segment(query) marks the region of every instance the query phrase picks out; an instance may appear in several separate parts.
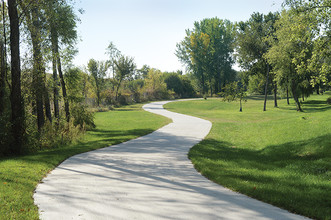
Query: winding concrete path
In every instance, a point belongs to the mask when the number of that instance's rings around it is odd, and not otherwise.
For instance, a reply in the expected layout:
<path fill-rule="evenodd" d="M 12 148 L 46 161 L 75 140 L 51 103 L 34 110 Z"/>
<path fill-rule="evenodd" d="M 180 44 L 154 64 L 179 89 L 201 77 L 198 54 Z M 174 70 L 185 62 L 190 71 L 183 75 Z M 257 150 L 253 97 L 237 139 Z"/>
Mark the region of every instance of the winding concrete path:
<path fill-rule="evenodd" d="M 35 203 L 39 208 L 41 219 L 89 219 L 93 220 L 106 219 L 198 219 L 200 220 L 217 219 L 305 219 L 302 217 L 231 191 L 208 180 L 196 172 L 187 157 L 187 153 L 191 147 L 201 141 L 210 131 L 212 125 L 209 121 L 164 110 L 162 106 L 168 102 L 156 102 L 143 106 L 145 110 L 171 118 L 174 122 L 148 135 L 121 144 L 74 156 L 66 160 L 50 173 L 37 188 L 34 195 Z"/>

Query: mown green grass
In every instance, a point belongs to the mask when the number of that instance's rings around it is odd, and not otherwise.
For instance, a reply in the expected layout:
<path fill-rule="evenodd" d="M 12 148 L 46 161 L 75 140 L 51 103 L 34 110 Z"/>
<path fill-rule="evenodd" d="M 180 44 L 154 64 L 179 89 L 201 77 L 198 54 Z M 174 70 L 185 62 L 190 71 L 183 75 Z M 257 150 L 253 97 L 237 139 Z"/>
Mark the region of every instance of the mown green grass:
<path fill-rule="evenodd" d="M 330 92 L 324 95 L 314 95 L 303 103 L 304 113 L 297 112 L 293 104 L 288 106 L 285 99 L 279 101 L 279 108 L 274 108 L 272 99 L 267 104 L 267 111 L 263 112 L 263 100 L 259 97 L 251 97 L 244 105 L 242 114 L 239 110 L 239 103 L 231 103 L 223 102 L 219 99 L 215 99 L 170 103 L 165 106 L 169 110 L 192 115 L 209 120 L 214 124 L 208 137 L 190 150 L 189 157 L 198 171 L 211 180 L 233 190 L 299 214 L 317 219 L 331 219 L 331 106 L 326 104 L 326 98 L 331 95 Z"/>
<path fill-rule="evenodd" d="M 58 148 L 29 155 L 17 157 L 5 158 L 0 158 L 0 219 L 6 220 L 11 219 L 20 219 L 24 220 L 31 219 L 39 219 L 38 210 L 33 201 L 33 193 L 36 186 L 43 177 L 65 159 L 76 154 L 120 143 L 149 133 L 170 122 L 169 119 L 146 112 L 141 109 L 141 105 L 134 105 L 108 112 L 95 113 L 95 120 L 96 128 L 92 131 L 88 131 L 82 139 L 76 143 Z"/>

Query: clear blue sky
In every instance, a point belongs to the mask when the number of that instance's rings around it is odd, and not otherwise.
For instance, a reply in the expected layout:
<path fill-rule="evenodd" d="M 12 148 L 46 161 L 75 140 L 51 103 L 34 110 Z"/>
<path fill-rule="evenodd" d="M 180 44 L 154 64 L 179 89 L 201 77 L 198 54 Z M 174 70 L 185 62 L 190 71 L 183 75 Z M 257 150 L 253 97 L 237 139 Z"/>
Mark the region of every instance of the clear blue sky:
<path fill-rule="evenodd" d="M 136 63 L 138 68 L 145 64 L 163 71 L 174 71 L 180 69 L 184 69 L 175 55 L 176 44 L 184 38 L 186 29 L 191 29 L 194 22 L 207 18 L 217 17 L 221 19 L 227 19 L 234 22 L 247 20 L 253 12 L 258 12 L 265 13 L 279 11 L 283 0 L 79 0 L 76 6 L 85 10 L 84 14 L 80 16 L 81 22 L 78 27 L 78 33 L 81 39 L 78 45 L 79 53 L 74 60 L 74 64 L 80 66 L 86 66 L 89 59 L 93 58 L 97 60 L 107 60 L 107 55 L 105 55 L 105 49 L 111 40 L 124 55 L 134 57 Z"/>

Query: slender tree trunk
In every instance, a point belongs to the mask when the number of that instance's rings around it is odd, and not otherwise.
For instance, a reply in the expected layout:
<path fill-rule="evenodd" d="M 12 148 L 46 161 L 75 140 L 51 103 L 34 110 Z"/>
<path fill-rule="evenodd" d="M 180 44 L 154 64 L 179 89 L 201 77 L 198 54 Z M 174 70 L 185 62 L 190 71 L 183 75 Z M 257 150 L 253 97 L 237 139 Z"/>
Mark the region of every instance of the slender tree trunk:
<path fill-rule="evenodd" d="M 5 84 L 6 68 L 5 51 L 4 43 L 1 40 L 0 43 L 0 116 L 4 113 L 5 107 Z"/>
<path fill-rule="evenodd" d="M 25 125 L 24 109 L 24 105 L 21 92 L 21 77 L 20 58 L 19 43 L 20 45 L 19 19 L 17 9 L 17 4 L 16 0 L 8 0 L 8 11 L 10 22 L 10 37 L 11 59 L 11 78 L 12 82 L 11 99 L 11 113 L 12 133 L 13 141 L 11 147 L 11 153 L 16 154 L 20 154 L 22 151 L 24 141 Z"/>
<path fill-rule="evenodd" d="M 99 79 L 96 79 L 96 87 L 97 91 L 96 90 L 97 96 L 97 105 L 99 108 L 100 104 L 100 92 L 99 83 L 97 81 Z M 117 98 L 117 95 L 116 96 Z"/>
<path fill-rule="evenodd" d="M 267 73 L 266 78 L 265 91 L 264 106 L 263 111 L 266 111 L 267 95 L 269 94 L 267 94 L 268 90 L 269 74 L 269 65 L 267 62 Z"/>
<path fill-rule="evenodd" d="M 273 82 L 274 86 L 274 107 L 278 107 L 277 98 L 277 83 L 275 82 Z"/>
<path fill-rule="evenodd" d="M 33 69 L 34 93 L 36 101 L 37 113 L 37 118 L 38 130 L 40 131 L 42 127 L 43 127 L 45 122 L 44 109 L 44 89 L 45 87 L 44 82 L 44 78 L 43 74 L 44 74 L 42 65 L 43 65 L 42 53 L 41 52 L 40 29 L 40 25 L 39 21 L 37 5 L 35 5 L 31 11 L 32 24 L 31 24 L 29 28 L 30 30 L 33 49 L 33 61 L 34 59 Z"/>
<path fill-rule="evenodd" d="M 3 27 L 4 43 L 1 38 L 0 41 L 0 116 L 4 113 L 5 109 L 5 85 L 7 84 L 5 84 L 7 72 L 6 53 L 6 37 L 5 18 L 5 5 L 3 0 L 2 2 L 2 17 Z"/>
<path fill-rule="evenodd" d="M 316 86 L 316 91 L 317 95 L 321 94 L 319 92 L 319 87 L 320 87 L 318 83 Z"/>
<path fill-rule="evenodd" d="M 53 96 L 54 110 L 54 114 L 55 118 L 59 119 L 59 84 L 57 72 L 57 57 L 56 50 L 57 38 L 57 34 L 54 27 L 53 28 L 54 24 L 51 24 L 51 34 L 52 52 L 52 62 L 53 80 Z"/>
<path fill-rule="evenodd" d="M 63 98 L 64 98 L 65 110 L 67 122 L 69 122 L 70 118 L 69 101 L 67 95 L 65 83 L 64 78 L 62 71 L 61 62 L 60 58 L 58 55 L 57 61 L 57 65 L 60 78 L 61 82 Z"/>
<path fill-rule="evenodd" d="M 210 86 L 210 96 L 212 97 L 213 93 L 213 89 L 212 86 L 213 88 L 211 81 L 212 80 L 209 80 Z"/>
<path fill-rule="evenodd" d="M 204 75 L 205 74 L 201 73 L 201 78 L 202 88 L 202 92 L 204 96 L 206 94 L 206 90 L 205 81 Z"/>
<path fill-rule="evenodd" d="M 46 80 L 45 78 L 43 83 L 44 85 L 44 95 L 43 93 L 44 100 L 45 110 L 46 116 L 50 123 L 51 122 L 52 122 L 51 108 L 50 105 L 49 93 L 47 88 L 46 85 Z M 45 73 L 44 77 L 46 75 Z"/>
<path fill-rule="evenodd" d="M 286 90 L 287 100 L 287 104 L 290 105 L 289 98 L 289 93 L 288 84 Z"/>
<path fill-rule="evenodd" d="M 116 90 L 115 96 L 115 100 L 118 101 L 118 92 L 122 81 L 121 79 L 118 83 Z M 156 86 L 153 86 L 153 90 L 154 92 L 154 87 Z"/>
<path fill-rule="evenodd" d="M 296 104 L 296 108 L 298 112 L 299 111 L 302 112 L 303 110 L 302 111 L 301 107 L 298 97 L 296 89 L 296 84 L 295 80 L 292 80 L 292 87 L 291 85 L 292 89 L 292 94 Z"/>
<path fill-rule="evenodd" d="M 64 101 L 65 106 L 65 110 L 67 122 L 69 122 L 70 118 L 69 101 L 67 95 L 65 83 L 64 77 L 62 71 L 61 63 L 61 59 L 59 53 L 58 39 L 56 39 L 55 51 L 57 56 L 57 68 L 59 75 L 62 89 L 62 93 Z"/>
<path fill-rule="evenodd" d="M 242 112 L 242 99 L 240 97 L 240 112 Z"/>

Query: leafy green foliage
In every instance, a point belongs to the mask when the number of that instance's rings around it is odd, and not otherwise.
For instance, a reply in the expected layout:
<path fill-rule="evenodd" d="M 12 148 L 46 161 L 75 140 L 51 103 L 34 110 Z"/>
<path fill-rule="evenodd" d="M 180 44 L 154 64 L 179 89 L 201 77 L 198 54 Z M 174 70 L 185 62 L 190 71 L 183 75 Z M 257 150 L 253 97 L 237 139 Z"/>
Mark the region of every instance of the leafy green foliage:
<path fill-rule="evenodd" d="M 134 74 L 136 69 L 136 65 L 133 58 L 124 56 L 120 56 L 120 58 L 119 59 L 114 61 L 115 67 L 116 76 L 115 77 L 117 86 L 116 90 L 116 94 L 115 96 L 117 101 L 118 97 L 118 92 L 122 82 L 125 79 L 130 79 Z"/>
<path fill-rule="evenodd" d="M 82 130 L 90 130 L 93 128 L 95 128 L 94 117 L 93 113 L 88 111 L 86 107 L 81 104 L 77 103 L 79 104 L 72 105 L 71 110 L 72 115 L 73 119 L 73 123 L 75 126 L 79 126 Z"/>
<path fill-rule="evenodd" d="M 239 100 L 240 104 L 240 112 L 242 112 L 242 101 L 246 102 L 247 101 L 246 96 L 245 88 L 237 82 L 231 82 L 233 83 L 229 83 L 223 88 L 223 92 L 221 92 L 221 96 L 223 97 L 223 101 L 225 101 L 230 102 Z"/>
<path fill-rule="evenodd" d="M 276 23 L 277 32 L 275 32 L 275 36 L 270 39 L 272 46 L 266 55 L 269 61 L 274 66 L 273 72 L 275 73 L 275 77 L 278 82 L 289 82 L 294 100 L 295 100 L 298 111 L 302 111 L 299 100 L 300 95 L 306 95 L 309 90 L 310 85 L 309 84 L 311 73 L 308 68 L 308 60 L 312 57 L 313 39 L 316 32 L 316 19 L 308 14 L 296 14 L 291 11 L 286 11 L 284 10 L 280 19 Z"/>
<path fill-rule="evenodd" d="M 100 106 L 101 98 L 101 92 L 103 88 L 104 84 L 104 78 L 109 67 L 109 64 L 105 62 L 99 61 L 93 60 L 95 59 L 90 59 L 88 65 L 88 69 L 94 79 L 95 83 L 95 87 L 97 96 L 97 105 Z"/>
<path fill-rule="evenodd" d="M 330 29 L 331 25 L 331 21 L 330 17 L 331 11 L 331 4 L 330 0 L 316 0 L 312 1 L 294 0 L 286 0 L 285 5 L 289 6 L 293 12 L 298 16 L 304 15 L 314 17 L 318 25 L 317 33 L 314 38 L 314 45 L 311 58 L 308 61 L 308 69 L 314 73 L 310 83 L 314 86 L 317 85 L 322 87 L 328 84 L 331 85 L 331 69 L 330 65 L 331 61 L 330 59 L 331 55 L 331 43 L 330 41 L 331 33 Z"/>
<path fill-rule="evenodd" d="M 172 98 L 169 96 L 171 96 L 168 90 L 167 89 L 167 85 L 164 81 L 163 79 L 163 75 L 161 71 L 156 69 L 150 69 L 148 73 L 147 77 L 145 80 L 145 84 L 143 88 L 143 94 L 147 100 L 152 100 L 167 99 Z"/>
<path fill-rule="evenodd" d="M 195 92 L 190 80 L 186 77 L 188 76 L 180 75 L 180 74 L 176 72 L 174 72 L 166 73 L 168 72 L 164 73 L 164 82 L 166 83 L 167 87 L 168 90 L 172 90 L 175 94 L 176 98 L 184 98 L 193 97 L 195 96 Z"/>
<path fill-rule="evenodd" d="M 209 84 L 210 95 L 211 94 L 219 92 L 222 86 L 228 82 L 233 80 L 233 73 L 231 67 L 234 62 L 232 55 L 234 48 L 234 35 L 235 29 L 233 24 L 229 21 L 216 18 L 209 19 L 204 19 L 199 22 L 195 22 L 193 30 L 186 30 L 186 37 L 179 43 L 177 45 L 176 55 L 181 62 L 186 65 L 187 69 L 191 71 L 199 82 L 199 86 L 202 94 L 208 93 L 207 88 Z"/>

